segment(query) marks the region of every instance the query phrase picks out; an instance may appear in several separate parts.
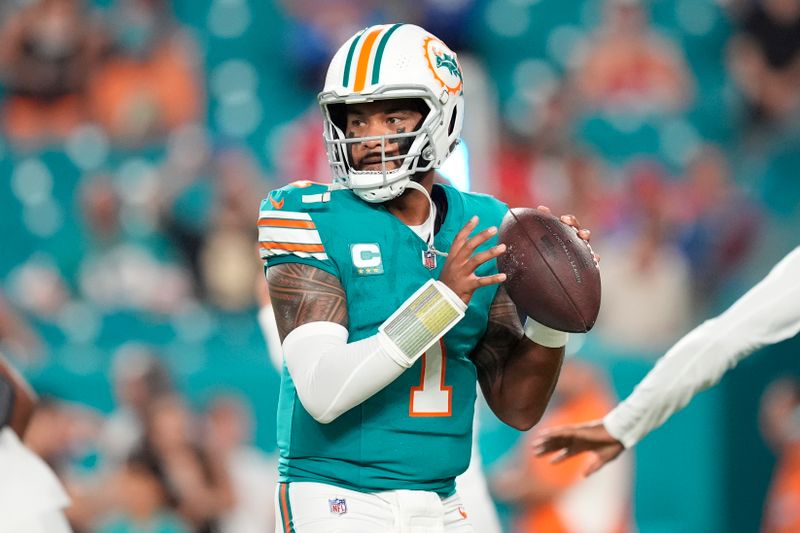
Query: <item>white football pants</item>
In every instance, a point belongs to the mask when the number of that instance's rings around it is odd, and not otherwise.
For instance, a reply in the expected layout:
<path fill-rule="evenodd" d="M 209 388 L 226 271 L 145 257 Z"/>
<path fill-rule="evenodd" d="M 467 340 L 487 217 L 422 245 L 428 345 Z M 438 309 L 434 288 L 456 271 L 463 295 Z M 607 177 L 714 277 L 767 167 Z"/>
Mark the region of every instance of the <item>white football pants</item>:
<path fill-rule="evenodd" d="M 276 492 L 276 532 L 289 533 L 474 533 L 466 512 L 457 494 L 443 499 L 433 492 L 414 490 L 398 490 L 373 493 L 364 493 L 321 483 L 309 482 L 279 483 Z"/>

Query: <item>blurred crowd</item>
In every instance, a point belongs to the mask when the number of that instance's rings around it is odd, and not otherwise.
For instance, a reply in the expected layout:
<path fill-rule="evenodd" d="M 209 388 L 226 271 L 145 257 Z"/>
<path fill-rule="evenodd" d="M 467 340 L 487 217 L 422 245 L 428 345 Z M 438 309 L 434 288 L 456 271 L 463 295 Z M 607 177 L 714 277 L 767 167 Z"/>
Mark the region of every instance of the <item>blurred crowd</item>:
<path fill-rule="evenodd" d="M 273 497 L 277 474 L 276 458 L 253 445 L 253 416 L 249 400 L 235 391 L 217 391 L 200 408 L 192 407 L 177 389 L 167 368 L 152 347 L 131 343 L 120 348 L 114 356 L 112 375 L 116 402 L 115 410 L 106 416 L 83 405 L 46 397 L 40 402 L 25 436 L 25 444 L 46 461 L 64 483 L 73 503 L 65 512 L 76 532 L 126 533 L 153 532 L 165 533 L 202 532 L 243 533 L 272 531 L 274 526 Z"/>
<path fill-rule="evenodd" d="M 137 157 L 126 160 L 113 174 L 104 164 L 81 173 L 74 187 L 74 210 L 77 216 L 76 241 L 58 255 L 56 264 L 36 258 L 16 272 L 17 283 L 12 284 L 23 307 L 41 316 L 53 316 L 69 302 L 74 293 L 101 309 L 133 308 L 158 313 L 175 313 L 196 298 L 206 298 L 224 307 L 241 309 L 253 304 L 253 283 L 258 269 L 252 259 L 253 217 L 264 189 L 260 170 L 244 146 L 220 141 L 211 146 L 205 126 L 204 79 L 194 42 L 172 17 L 169 3 L 161 0 L 126 0 L 114 3 L 102 16 L 81 0 L 44 0 L 4 6 L 1 32 L 3 95 L 1 115 L 5 137 L 17 153 L 31 153 L 49 146 L 87 145 L 76 150 L 128 149 L 130 154 L 154 145 L 167 145 L 166 153 L 154 164 Z M 15 167 L 13 178 L 22 189 L 27 181 L 58 179 L 37 160 Z M 42 279 L 47 280 L 47 290 L 36 290 Z"/>
<path fill-rule="evenodd" d="M 704 93 L 695 78 L 704 74 L 692 72 L 683 50 L 650 23 L 647 3 L 634 0 L 610 0 L 604 3 L 600 24 L 574 46 L 562 75 L 536 92 L 529 119 L 522 126 L 508 127 L 497 162 L 502 197 L 521 205 L 548 204 L 558 212 L 574 212 L 595 233 L 603 260 L 604 301 L 597 332 L 609 342 L 634 350 L 657 351 L 669 345 L 699 317 L 705 315 L 712 300 L 741 263 L 747 260 L 763 230 L 763 204 L 745 182 L 754 179 L 734 167 L 748 158 L 768 158 L 768 152 L 761 144 L 781 142 L 797 134 L 798 103 L 796 99 L 800 58 L 800 4 L 790 0 L 726 3 L 725 14 L 733 30 L 717 52 L 727 66 L 726 90 L 736 95 L 720 114 L 706 110 L 718 95 Z M 738 127 L 730 138 L 717 141 L 703 139 L 691 125 L 677 133 L 684 145 L 677 157 L 665 158 L 665 145 L 659 153 L 633 154 L 621 161 L 606 156 L 592 142 L 576 142 L 576 132 L 586 120 L 627 123 L 615 128 L 634 132 L 640 125 L 696 117 L 700 123 L 705 113 L 715 120 L 726 120 Z M 637 143 L 636 135 L 629 135 L 627 142 Z"/>
<path fill-rule="evenodd" d="M 43 0 L 34 2 L 6 2 L 1 36 L 3 83 L 5 90 L 2 113 L 4 133 L 19 143 L 40 143 L 46 140 L 64 140 L 78 127 L 87 122 L 96 123 L 114 142 L 138 144 L 161 137 L 171 129 L 202 119 L 204 97 L 195 45 L 171 16 L 168 2 L 161 0 L 131 0 L 117 3 L 102 17 L 83 0 Z"/>
<path fill-rule="evenodd" d="M 328 60 L 344 39 L 368 24 L 398 20 L 420 24 L 457 49 L 467 77 L 465 137 L 475 191 L 493 193 L 513 206 L 549 205 L 555 212 L 573 213 L 592 231 L 603 269 L 603 306 L 595 334 L 603 343 L 648 357 L 668 346 L 707 312 L 771 228 L 797 213 L 800 190 L 793 175 L 800 115 L 800 4 L 795 0 L 537 2 L 428 0 L 410 3 L 350 0 L 251 2 L 244 0 L 9 0 L 0 4 L 0 173 L 8 174 L 0 194 L 6 252 L 0 259 L 0 347 L 35 374 L 63 368 L 52 389 L 69 388 L 69 376 L 90 370 L 113 375 L 114 398 L 99 409 L 80 402 L 81 390 L 48 399 L 38 410 L 26 441 L 64 478 L 75 503 L 68 513 L 77 531 L 133 532 L 139 524 L 159 524 L 159 531 L 270 531 L 275 467 L 274 442 L 252 443 L 253 399 L 238 394 L 186 393 L 187 375 L 172 376 L 165 345 L 211 376 L 245 348 L 264 357 L 238 369 L 240 380 L 271 373 L 261 335 L 249 335 L 264 288 L 255 248 L 258 201 L 272 188 L 300 179 L 329 180 L 315 95 L 321 86 Z M 579 365 L 568 372 L 552 420 L 561 421 L 558 408 L 581 412 L 580 383 L 593 382 Z M 524 455 L 525 471 L 556 495 L 577 479 L 577 469 L 553 475 Z M 545 494 L 520 493 L 511 469 L 496 478 L 497 497 L 518 505 L 545 500 Z M 524 9 L 576 13 L 539 35 Z M 583 389 L 610 405 L 608 393 L 600 386 Z M 538 514 L 522 509 L 518 523 L 536 523 Z M 630 485 L 618 479 L 619 494 L 629 495 Z M 569 420 L 601 416 L 592 410 Z M 215 323 L 229 327 L 214 337 Z"/>

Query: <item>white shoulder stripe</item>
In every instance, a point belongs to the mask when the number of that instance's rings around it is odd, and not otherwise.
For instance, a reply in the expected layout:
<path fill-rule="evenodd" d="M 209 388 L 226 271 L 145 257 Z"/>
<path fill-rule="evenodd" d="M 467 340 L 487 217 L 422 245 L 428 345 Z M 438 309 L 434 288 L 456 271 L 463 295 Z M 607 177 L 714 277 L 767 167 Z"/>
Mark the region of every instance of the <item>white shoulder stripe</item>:
<path fill-rule="evenodd" d="M 324 192 L 326 193 L 304 195 L 301 197 L 302 203 L 324 203 L 330 201 L 330 192 Z"/>
<path fill-rule="evenodd" d="M 261 210 L 259 214 L 259 218 L 274 218 L 281 219 L 304 220 L 310 221 L 311 219 L 310 214 L 303 212 L 299 212 L 274 210 Z"/>
<path fill-rule="evenodd" d="M 274 257 L 288 255 L 295 255 L 302 258 L 314 258 L 323 261 L 328 260 L 328 256 L 326 253 L 316 252 L 289 251 L 278 249 L 261 249 L 261 259 L 266 260 L 271 257 Z"/>
<path fill-rule="evenodd" d="M 280 242 L 306 244 L 322 244 L 321 238 L 317 230 L 309 229 L 304 229 L 288 228 L 268 226 L 263 226 L 258 228 L 259 238 L 259 242 Z"/>

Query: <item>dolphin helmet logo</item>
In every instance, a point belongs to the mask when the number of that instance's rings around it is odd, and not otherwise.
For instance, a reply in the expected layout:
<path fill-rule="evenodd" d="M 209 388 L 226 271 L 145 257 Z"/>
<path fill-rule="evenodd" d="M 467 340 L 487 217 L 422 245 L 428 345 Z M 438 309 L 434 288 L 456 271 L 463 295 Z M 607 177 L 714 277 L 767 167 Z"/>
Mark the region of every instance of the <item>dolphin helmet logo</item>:
<path fill-rule="evenodd" d="M 449 49 L 443 42 L 433 36 L 429 36 L 424 41 L 423 46 L 428 68 L 431 72 L 436 80 L 451 94 L 461 94 L 463 86 L 463 79 L 461 70 L 457 60 L 456 54 Z"/>

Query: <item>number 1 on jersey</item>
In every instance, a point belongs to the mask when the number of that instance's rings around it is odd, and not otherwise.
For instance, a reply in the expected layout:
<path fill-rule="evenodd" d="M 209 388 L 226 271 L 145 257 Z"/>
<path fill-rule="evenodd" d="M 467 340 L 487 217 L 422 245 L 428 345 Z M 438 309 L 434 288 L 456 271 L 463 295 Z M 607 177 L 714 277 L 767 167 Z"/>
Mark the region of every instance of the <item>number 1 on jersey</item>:
<path fill-rule="evenodd" d="M 446 360 L 446 352 L 443 339 L 441 339 L 422 355 L 422 364 L 420 385 L 411 388 L 411 393 L 409 411 L 409 417 L 441 417 L 452 416 L 452 386 L 445 385 Z"/>

